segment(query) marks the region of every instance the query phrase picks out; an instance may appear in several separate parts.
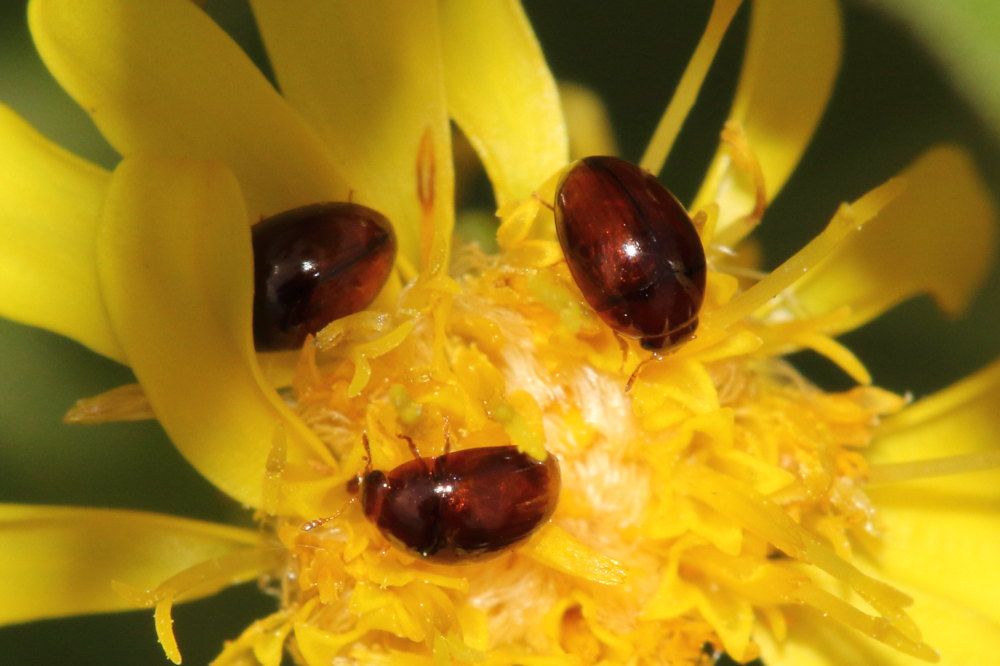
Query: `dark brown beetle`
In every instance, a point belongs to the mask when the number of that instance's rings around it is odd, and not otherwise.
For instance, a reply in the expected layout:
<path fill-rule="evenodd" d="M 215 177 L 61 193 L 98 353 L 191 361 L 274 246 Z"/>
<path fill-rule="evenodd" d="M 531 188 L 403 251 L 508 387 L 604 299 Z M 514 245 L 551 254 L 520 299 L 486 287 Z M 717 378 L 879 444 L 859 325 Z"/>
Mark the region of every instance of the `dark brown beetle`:
<path fill-rule="evenodd" d="M 608 325 L 623 335 L 639 339 L 644 349 L 658 351 L 676 346 L 693 337 L 705 291 L 706 259 L 700 238 L 683 206 L 654 176 L 635 165 L 615 157 L 595 156 L 583 159 L 570 169 L 558 186 L 554 209 L 557 233 L 571 273 L 587 301 Z"/>
<path fill-rule="evenodd" d="M 515 446 L 496 446 L 449 452 L 437 457 L 420 457 L 411 440 L 410 444 L 414 459 L 385 472 L 368 468 L 361 482 L 361 503 L 364 514 L 395 545 L 438 563 L 462 563 L 485 559 L 526 538 L 549 519 L 556 506 L 560 487 L 560 469 L 555 457 L 549 454 L 544 462 L 520 452 Z M 368 451 L 368 441 L 366 436 L 363 443 Z"/>
<path fill-rule="evenodd" d="M 300 348 L 308 334 L 315 333 L 331 321 L 362 310 L 371 303 L 387 280 L 395 260 L 396 240 L 390 222 L 381 214 L 357 203 L 332 202 L 309 205 L 288 211 L 264 220 L 253 227 L 254 273 L 254 300 L 253 323 L 255 346 L 260 351 Z"/>

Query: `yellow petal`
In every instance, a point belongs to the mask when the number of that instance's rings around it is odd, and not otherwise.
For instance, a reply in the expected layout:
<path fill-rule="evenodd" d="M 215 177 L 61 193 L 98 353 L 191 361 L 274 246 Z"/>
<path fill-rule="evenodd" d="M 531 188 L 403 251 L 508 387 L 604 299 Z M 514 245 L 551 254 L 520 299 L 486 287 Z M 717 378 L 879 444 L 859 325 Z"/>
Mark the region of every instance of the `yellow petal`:
<path fill-rule="evenodd" d="M 449 110 L 479 155 L 493 184 L 498 207 L 527 197 L 568 161 L 567 137 L 556 86 L 521 6 L 517 0 L 500 0 L 493 2 L 467 2 L 463 0 L 441 0 L 441 11 Z"/>
<path fill-rule="evenodd" d="M 995 566 L 1000 559 L 1000 472 L 996 460 L 1000 447 L 1000 361 L 991 366 L 913 405 L 885 422 L 876 432 L 875 444 L 869 455 L 874 480 L 883 471 L 900 472 L 887 477 L 904 479 L 869 489 L 885 528 L 884 540 L 874 551 L 876 563 L 899 579 L 957 601 L 1000 624 L 1000 601 L 994 591 L 1000 588 L 1000 570 Z M 970 460 L 969 472 L 938 477 L 938 465 Z M 905 480 L 905 473 L 912 469 L 915 480 Z M 982 463 L 976 471 L 975 462 Z"/>
<path fill-rule="evenodd" d="M 618 155 L 618 150 L 607 109 L 600 97 L 588 88 L 578 84 L 562 82 L 558 87 L 566 122 L 570 148 L 570 158 L 575 160 L 594 155 Z"/>
<path fill-rule="evenodd" d="M 918 402 L 884 422 L 877 431 L 874 445 L 869 454 L 873 479 L 880 477 L 897 481 L 872 487 L 868 491 L 878 510 L 877 517 L 884 530 L 881 538 L 866 548 L 880 575 L 898 582 L 917 599 L 912 611 L 930 644 L 942 651 L 942 664 L 976 663 L 973 655 L 995 654 L 998 647 L 987 645 L 1000 635 L 1000 605 L 994 591 L 1000 587 L 1000 574 L 995 566 L 1000 556 L 1000 470 L 985 465 L 976 472 L 924 479 L 952 468 L 955 460 L 977 460 L 998 450 L 1000 427 L 996 407 L 1000 402 L 1000 361 L 980 372 L 936 394 Z M 916 478 L 905 481 L 908 472 Z"/>
<path fill-rule="evenodd" d="M 252 274 L 251 242 L 239 188 L 231 173 L 221 164 L 147 157 L 126 158 L 114 173 L 98 237 L 100 279 L 112 321 L 134 371 L 156 415 L 180 451 L 211 482 L 241 502 L 259 507 L 263 489 L 266 461 L 277 429 L 284 429 L 291 459 L 301 459 L 310 450 L 331 464 L 320 443 L 265 382 L 256 361 L 251 334 Z"/>
<path fill-rule="evenodd" d="M 881 572 L 903 588 L 919 588 L 955 602 L 1000 626 L 1000 600 L 995 592 L 1000 588 L 1000 504 L 997 500 L 998 492 L 971 497 L 966 485 L 971 481 L 1000 488 L 1000 471 L 992 470 L 945 479 L 898 484 L 871 489 L 870 496 L 877 506 L 879 521 L 885 526 L 883 537 L 872 549 L 872 558 Z"/>
<path fill-rule="evenodd" d="M 59 82 L 88 113 L 111 144 L 124 156 L 142 152 L 225 161 L 236 174 L 247 198 L 249 215 L 253 220 L 311 202 L 346 199 L 350 188 L 339 175 L 317 137 L 288 106 L 244 53 L 204 12 L 187 0 L 87 0 L 32 0 L 28 13 L 32 34 L 44 62 Z"/>
<path fill-rule="evenodd" d="M 835 0 L 754 0 L 749 39 L 739 83 L 729 119 L 741 126 L 763 174 L 767 200 L 774 199 L 796 166 L 810 139 L 829 98 L 841 57 L 841 19 Z M 720 206 L 718 233 L 724 242 L 734 242 L 743 234 L 727 235 L 724 231 L 755 208 L 755 192 L 752 184 L 732 161 L 725 145 L 720 145 L 692 208 L 699 211 L 715 200 Z"/>
<path fill-rule="evenodd" d="M 708 23 L 663 115 L 659 122 L 639 164 L 644 169 L 655 175 L 660 173 L 684 122 L 698 97 L 706 76 L 726 32 L 742 1 L 743 0 L 714 0 Z"/>
<path fill-rule="evenodd" d="M 79 614 L 121 610 L 136 607 L 112 590 L 112 581 L 116 580 L 144 589 L 151 589 L 174 574 L 197 563 L 260 543 L 257 532 L 197 521 L 139 512 L 93 509 L 0 505 L 0 577 L 4 582 L 4 592 L 0 596 L 0 624 Z"/>
<path fill-rule="evenodd" d="M 996 215 L 989 195 L 968 156 L 955 146 L 939 146 L 928 151 L 903 173 L 907 189 L 816 268 L 792 286 L 793 300 L 801 318 L 820 317 L 846 305 L 850 307 L 850 315 L 839 320 L 831 332 L 838 333 L 861 325 L 903 300 L 921 293 L 929 293 L 943 310 L 954 316 L 960 312 L 985 277 L 994 256 Z"/>
<path fill-rule="evenodd" d="M 71 338 L 99 353 L 119 361 L 124 357 L 109 323 L 99 291 L 95 260 L 94 238 L 100 207 L 107 187 L 108 175 L 104 170 L 63 150 L 43 137 L 7 107 L 0 105 L 0 144 L 3 156 L 0 160 L 0 286 L 0 315 L 28 324 L 43 327 Z"/>
<path fill-rule="evenodd" d="M 782 644 L 776 643 L 769 633 L 760 628 L 753 637 L 761 645 L 762 661 L 769 666 L 843 666 L 849 664 L 861 664 L 875 666 L 913 666 L 924 663 L 910 656 L 892 649 L 853 630 L 807 611 L 795 610 L 790 613 L 788 640 Z M 986 663 L 1000 651 L 1000 624 L 943 598 L 913 590 L 906 590 L 913 593 L 915 600 L 912 610 L 914 618 L 924 632 L 926 642 L 936 648 L 941 656 L 939 666 L 963 666 Z"/>
<path fill-rule="evenodd" d="M 922 399 L 881 423 L 876 432 L 873 446 L 866 456 L 872 464 L 886 464 L 917 460 L 923 460 L 995 450 L 1000 439 L 1000 412 L 997 408 L 1000 403 L 1000 359 L 976 373 L 931 396 Z"/>
<path fill-rule="evenodd" d="M 299 0 L 253 0 L 252 5 L 281 88 L 288 101 L 315 127 L 355 189 L 353 200 L 383 212 L 395 225 L 400 249 L 414 266 L 429 254 L 430 234 L 422 234 L 424 212 L 419 192 L 421 144 L 429 134 L 433 160 L 433 220 L 440 235 L 450 235 L 453 211 L 453 180 L 450 141 L 435 3 L 431 0 L 368 0 L 364 2 Z"/>

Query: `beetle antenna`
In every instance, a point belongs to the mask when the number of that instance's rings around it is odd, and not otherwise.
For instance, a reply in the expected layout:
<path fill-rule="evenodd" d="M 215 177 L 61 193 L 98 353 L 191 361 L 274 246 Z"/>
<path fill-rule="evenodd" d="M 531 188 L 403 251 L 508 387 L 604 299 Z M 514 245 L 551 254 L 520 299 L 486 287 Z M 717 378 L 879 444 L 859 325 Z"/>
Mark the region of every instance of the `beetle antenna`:
<path fill-rule="evenodd" d="M 406 441 L 413 456 L 418 461 L 419 461 L 426 471 L 430 473 L 430 468 L 424 458 L 420 453 L 415 443 L 411 437 L 401 434 L 396 434 L 397 437 Z"/>
<path fill-rule="evenodd" d="M 417 459 L 421 459 L 422 457 L 413 439 L 407 435 L 401 434 L 397 434 L 396 436 L 401 439 L 402 439 L 408 443 L 408 446 L 413 456 Z"/>

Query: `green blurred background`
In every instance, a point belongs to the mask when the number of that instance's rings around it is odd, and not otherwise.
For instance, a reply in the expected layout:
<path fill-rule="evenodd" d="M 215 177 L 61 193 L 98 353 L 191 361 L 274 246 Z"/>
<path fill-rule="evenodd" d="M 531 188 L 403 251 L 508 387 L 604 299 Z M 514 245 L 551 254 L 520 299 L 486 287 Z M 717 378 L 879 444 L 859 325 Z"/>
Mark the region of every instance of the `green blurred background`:
<path fill-rule="evenodd" d="M 769 210 L 762 233 L 768 266 L 774 266 L 818 233 L 840 201 L 853 199 L 898 171 L 931 143 L 951 140 L 970 148 L 994 193 L 1000 195 L 1000 47 L 1000 4 L 990 1 L 874 0 L 846 5 L 846 58 L 832 103 L 800 168 Z M 76 400 L 132 380 L 129 371 L 57 336 L 0 320 L 0 502 L 58 504 L 142 509 L 211 520 L 247 523 L 246 513 L 203 480 L 181 459 L 155 423 L 84 427 L 64 426 L 59 419 Z M 707 14 L 708 2 L 648 0 L 623 3 L 527 0 L 527 7 L 556 76 L 589 85 L 607 101 L 624 157 L 637 160 L 698 38 Z M 1000 274 L 995 271 L 963 320 L 943 319 L 927 299 L 914 300 L 845 338 L 884 387 L 921 396 L 996 359 L 1000 350 Z M 7 664 L 166 664 L 155 639 L 151 611 L 46 621 L 0 629 L 0 662 Z M 109 168 L 117 159 L 87 118 L 55 84 L 34 53 L 25 24 L 23 0 L 0 1 L 0 100 L 18 110 L 46 135 Z M 742 10 L 663 177 L 681 199 L 689 199 L 705 169 L 730 100 L 738 69 L 746 20 Z M 186 664 L 205 664 L 249 622 L 273 610 L 273 601 L 248 585 L 175 610 L 176 629 Z M 263 53 L 243 0 L 209 0 L 208 9 L 266 71 Z M 823 361 L 804 354 L 794 361 L 824 387 L 848 387 L 846 378 Z"/>

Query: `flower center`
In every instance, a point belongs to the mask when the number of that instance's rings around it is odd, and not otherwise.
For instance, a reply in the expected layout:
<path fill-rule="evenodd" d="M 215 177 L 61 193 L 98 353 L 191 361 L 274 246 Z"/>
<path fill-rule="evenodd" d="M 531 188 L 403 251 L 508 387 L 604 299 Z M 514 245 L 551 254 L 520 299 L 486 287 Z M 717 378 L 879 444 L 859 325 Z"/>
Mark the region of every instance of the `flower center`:
<path fill-rule="evenodd" d="M 517 659 L 571 653 L 624 661 L 676 655 L 677 663 L 691 663 L 707 644 L 742 661 L 756 657 L 755 631 L 783 636 L 785 608 L 806 604 L 918 657 L 932 654 L 902 610 L 907 597 L 858 571 L 851 563 L 854 536 L 878 537 L 878 520 L 864 492 L 867 468 L 861 454 L 879 417 L 902 407 L 902 399 L 873 387 L 830 395 L 813 386 L 782 360 L 754 353 L 760 341 L 740 328 L 724 343 L 689 353 L 686 347 L 644 367 L 627 394 L 628 377 L 648 354 L 632 342 L 626 347 L 585 303 L 564 262 L 534 268 L 468 249 L 455 260 L 464 273 L 453 281 L 415 284 L 400 298 L 423 307 L 383 314 L 359 313 L 338 321 L 320 333 L 317 346 L 306 345 L 295 385 L 299 415 L 326 441 L 341 467 L 285 470 L 280 538 L 292 554 L 284 604 L 322 632 L 330 657 L 348 643 L 356 659 L 402 651 L 464 658 L 487 651 Z M 354 502 L 347 484 L 367 467 L 389 470 L 414 461 L 403 434 L 426 456 L 443 455 L 446 429 L 457 452 L 505 446 L 542 459 L 547 448 L 560 460 L 563 486 L 552 521 L 526 542 L 489 561 L 458 566 L 437 564 L 385 538 Z M 850 586 L 876 610 L 869 616 L 826 590 L 830 577 Z M 728 276 L 710 273 L 705 296 L 710 308 L 735 294 Z M 370 439 L 370 455 L 362 447 L 362 432 Z"/>

